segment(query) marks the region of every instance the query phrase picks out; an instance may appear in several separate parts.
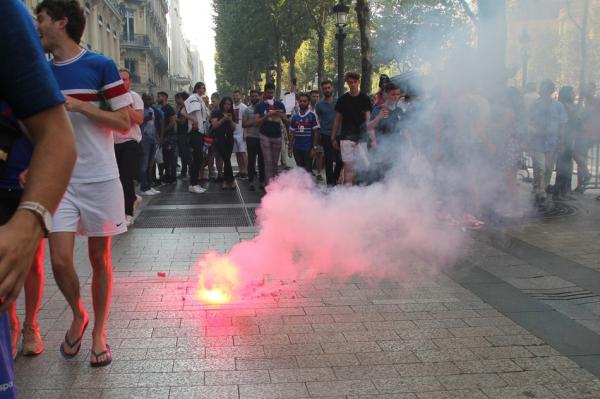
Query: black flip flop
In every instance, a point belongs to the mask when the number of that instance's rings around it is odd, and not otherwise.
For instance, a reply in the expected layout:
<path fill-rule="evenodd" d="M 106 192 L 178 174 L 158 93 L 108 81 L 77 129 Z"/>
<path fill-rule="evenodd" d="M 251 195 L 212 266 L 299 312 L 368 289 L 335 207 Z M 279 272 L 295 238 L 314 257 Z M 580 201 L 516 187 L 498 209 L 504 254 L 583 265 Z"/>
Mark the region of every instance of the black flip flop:
<path fill-rule="evenodd" d="M 97 353 L 93 350 L 91 350 L 91 354 L 97 359 L 101 356 L 105 355 L 106 353 L 107 357 L 104 361 L 98 362 L 91 362 L 90 360 L 90 366 L 93 367 L 104 367 L 110 365 L 112 361 L 112 357 L 110 349 L 110 347 L 107 343 L 106 348 L 106 350 L 102 352 L 98 353 Z"/>
<path fill-rule="evenodd" d="M 89 318 L 84 325 L 81 335 L 74 341 L 72 343 L 68 338 L 68 330 L 65 336 L 64 342 L 60 344 L 60 352 L 64 359 L 71 359 L 75 357 L 78 353 L 81 347 L 81 341 L 89 323 Z M 77 350 L 73 353 L 66 353 L 63 347 L 64 344 L 68 345 L 71 350 L 77 345 Z"/>

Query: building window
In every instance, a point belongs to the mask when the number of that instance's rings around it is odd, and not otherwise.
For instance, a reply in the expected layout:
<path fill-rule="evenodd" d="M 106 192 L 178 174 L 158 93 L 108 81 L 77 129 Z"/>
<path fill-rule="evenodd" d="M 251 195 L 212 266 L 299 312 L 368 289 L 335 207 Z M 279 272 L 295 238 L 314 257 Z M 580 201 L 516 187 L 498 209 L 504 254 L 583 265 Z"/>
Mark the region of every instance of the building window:
<path fill-rule="evenodd" d="M 135 33 L 134 24 L 134 12 L 130 10 L 126 10 L 123 21 L 123 33 L 127 41 L 133 41 L 134 39 L 134 31 Z"/>
<path fill-rule="evenodd" d="M 136 75 L 136 69 L 137 61 L 134 59 L 130 59 L 126 58 L 124 61 L 124 68 L 128 70 L 129 70 L 132 75 Z"/>

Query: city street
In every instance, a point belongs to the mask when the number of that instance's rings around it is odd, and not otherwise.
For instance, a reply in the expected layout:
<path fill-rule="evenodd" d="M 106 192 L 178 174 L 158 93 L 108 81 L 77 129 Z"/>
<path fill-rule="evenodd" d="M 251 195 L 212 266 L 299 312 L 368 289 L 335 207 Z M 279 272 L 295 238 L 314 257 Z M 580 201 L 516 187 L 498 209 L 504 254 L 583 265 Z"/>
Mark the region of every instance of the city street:
<path fill-rule="evenodd" d="M 72 317 L 53 280 L 49 264 L 40 322 L 47 350 L 37 358 L 18 357 L 16 364 L 18 387 L 22 398 L 387 398 L 403 399 L 476 398 L 600 398 L 600 250 L 596 245 L 600 236 L 600 208 L 592 196 L 575 202 L 575 215 L 538 220 L 524 220 L 503 235 L 492 228 L 471 235 L 469 255 L 452 269 L 432 277 L 415 276 L 409 281 L 367 281 L 358 276 L 349 281 L 336 281 L 325 275 L 310 281 L 279 281 L 277 276 L 270 277 L 275 291 L 269 296 L 224 306 L 204 306 L 194 299 L 195 277 L 193 263 L 208 250 L 227 251 L 234 243 L 252 238 L 257 232 L 251 224 L 261 196 L 246 190 L 247 183 L 240 181 L 236 192 L 224 192 L 213 186 L 204 196 L 187 193 L 186 183 L 162 188 L 163 194 L 147 199 L 133 229 L 114 240 L 114 289 L 107 337 L 115 360 L 104 370 L 89 367 L 90 332 L 86 332 L 80 354 L 72 361 L 64 361 L 57 350 Z M 76 261 L 88 310 L 90 295 L 90 270 L 83 240 L 77 242 Z M 19 313 L 25 312 L 20 298 Z"/>

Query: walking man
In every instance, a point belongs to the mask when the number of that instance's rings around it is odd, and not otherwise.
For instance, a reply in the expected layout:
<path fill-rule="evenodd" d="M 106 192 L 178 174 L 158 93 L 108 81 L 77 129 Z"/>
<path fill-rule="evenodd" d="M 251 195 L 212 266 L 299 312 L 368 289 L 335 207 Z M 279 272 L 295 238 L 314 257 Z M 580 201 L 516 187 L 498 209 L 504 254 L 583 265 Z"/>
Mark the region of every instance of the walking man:
<path fill-rule="evenodd" d="M 317 103 L 315 107 L 317 115 L 319 119 L 320 129 L 320 141 L 324 151 L 326 182 L 328 186 L 335 186 L 340 174 L 342 165 L 339 151 L 334 148 L 331 139 L 331 135 L 336 115 L 335 107 L 336 101 L 333 95 L 333 85 L 331 81 L 327 80 L 320 83 L 323 95 L 323 99 Z M 334 161 L 336 165 L 334 172 Z"/>
<path fill-rule="evenodd" d="M 260 188 L 264 190 L 265 178 L 265 169 L 264 160 L 260 144 L 260 133 L 258 127 L 256 126 L 254 116 L 255 108 L 259 101 L 259 93 L 255 90 L 251 90 L 249 94 L 250 100 L 250 104 L 246 109 L 243 115 L 243 120 L 242 125 L 244 129 L 244 137 L 247 145 L 248 155 L 248 177 L 250 185 L 250 191 L 255 191 L 254 181 L 256 174 L 256 165 L 258 160 L 258 175 Z"/>
<path fill-rule="evenodd" d="M 188 188 L 189 192 L 199 194 L 204 193 L 206 190 L 199 183 L 201 177 L 199 176 L 202 164 L 204 148 L 204 136 L 207 132 L 209 124 L 209 111 L 201 95 L 201 90 L 205 84 L 201 82 L 197 82 L 194 87 L 194 91 L 184 103 L 185 112 L 189 121 L 189 139 L 191 154 L 190 183 Z"/>
<path fill-rule="evenodd" d="M 131 96 L 127 91 L 112 60 L 84 49 L 79 45 L 85 26 L 85 16 L 82 7 L 75 1 L 44 0 L 36 7 L 37 27 L 44 49 L 53 55 L 51 66 L 60 88 L 66 96 L 66 105 L 76 135 L 77 161 L 67 190 L 55 214 L 49 239 L 53 272 L 58 286 L 65 297 L 73 313 L 73 320 L 60 347 L 60 353 L 66 358 L 73 358 L 80 351 L 83 335 L 90 319 L 81 299 L 79 280 L 73 264 L 74 239 L 77 232 L 88 237 L 88 253 L 93 272 L 92 277 L 92 300 L 94 312 L 90 364 L 94 367 L 108 366 L 112 360 L 110 349 L 106 341 L 105 323 L 108 315 L 112 286 L 111 237 L 127 230 L 124 209 L 124 196 L 114 152 L 113 130 L 127 132 L 130 127 L 128 106 L 132 103 Z M 111 111 L 100 109 L 101 97 L 110 105 Z"/>

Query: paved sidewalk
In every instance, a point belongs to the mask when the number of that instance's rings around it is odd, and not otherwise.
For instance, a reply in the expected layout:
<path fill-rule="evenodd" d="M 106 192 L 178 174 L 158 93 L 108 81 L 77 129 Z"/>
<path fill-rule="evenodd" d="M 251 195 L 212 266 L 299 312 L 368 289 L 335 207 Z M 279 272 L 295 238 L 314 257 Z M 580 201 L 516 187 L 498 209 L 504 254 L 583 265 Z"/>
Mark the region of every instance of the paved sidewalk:
<path fill-rule="evenodd" d="M 536 334 L 512 320 L 555 312 L 511 312 L 482 289 L 472 273 L 486 273 L 502 282 L 493 286 L 508 287 L 537 303 L 520 278 L 530 278 L 532 264 L 477 237 L 471 243 L 469 276 L 455 272 L 401 282 L 368 282 L 358 277 L 351 281 L 336 281 L 325 276 L 309 281 L 273 281 L 273 294 L 260 299 L 221 307 L 208 307 L 197 302 L 193 296 L 195 281 L 193 262 L 209 249 L 226 251 L 236 242 L 254 237 L 253 227 L 199 228 L 134 229 L 114 240 L 113 254 L 115 283 L 107 337 L 114 356 L 113 365 L 99 370 L 89 367 L 90 331 L 85 335 L 81 352 L 73 361 L 64 361 L 57 352 L 71 317 L 47 265 L 47 280 L 40 320 L 47 350 L 37 358 L 17 358 L 17 383 L 23 398 L 260 398 L 372 398 L 415 399 L 600 398 L 600 380 L 577 364 L 587 364 L 558 344 L 548 344 Z M 77 240 L 76 261 L 86 305 L 90 309 L 90 272 L 84 241 Z M 511 233 L 523 239 L 540 234 L 533 225 Z M 557 236 L 562 234 L 559 225 L 565 221 L 554 221 Z"/>

